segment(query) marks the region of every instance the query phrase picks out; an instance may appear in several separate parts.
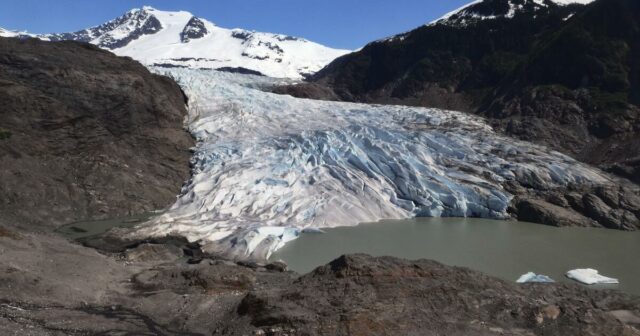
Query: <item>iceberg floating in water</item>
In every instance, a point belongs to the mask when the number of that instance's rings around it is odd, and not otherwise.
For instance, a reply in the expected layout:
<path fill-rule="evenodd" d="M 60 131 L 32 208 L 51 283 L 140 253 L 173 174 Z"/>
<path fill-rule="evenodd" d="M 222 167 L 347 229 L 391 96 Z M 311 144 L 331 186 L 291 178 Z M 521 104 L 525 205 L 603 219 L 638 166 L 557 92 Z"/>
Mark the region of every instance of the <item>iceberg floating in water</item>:
<path fill-rule="evenodd" d="M 192 160 L 192 177 L 185 185 L 175 204 L 168 211 L 140 229 L 138 234 L 155 236 L 171 234 L 182 235 L 192 241 L 201 241 L 206 250 L 240 259 L 265 257 L 297 235 L 294 230 L 356 225 L 365 222 L 416 217 L 474 217 L 505 219 L 509 217 L 507 209 L 514 196 L 503 186 L 513 183 L 539 189 L 563 188 L 570 184 L 605 183 L 609 179 L 597 170 L 546 148 L 498 135 L 482 118 L 464 113 L 428 108 L 307 100 L 265 92 L 258 89 L 280 83 L 276 79 L 211 71 L 180 69 L 155 69 L 175 78 L 189 98 L 188 128 L 198 141 Z"/>
<path fill-rule="evenodd" d="M 539 275 L 532 272 L 530 272 L 520 276 L 520 278 L 515 282 L 520 283 L 554 283 L 555 281 L 551 278 L 549 276 L 543 275 Z"/>
<path fill-rule="evenodd" d="M 602 284 L 619 284 L 618 279 L 607 277 L 599 274 L 597 270 L 588 268 L 590 269 L 577 269 L 566 272 L 566 276 L 569 278 L 587 285 Z"/>

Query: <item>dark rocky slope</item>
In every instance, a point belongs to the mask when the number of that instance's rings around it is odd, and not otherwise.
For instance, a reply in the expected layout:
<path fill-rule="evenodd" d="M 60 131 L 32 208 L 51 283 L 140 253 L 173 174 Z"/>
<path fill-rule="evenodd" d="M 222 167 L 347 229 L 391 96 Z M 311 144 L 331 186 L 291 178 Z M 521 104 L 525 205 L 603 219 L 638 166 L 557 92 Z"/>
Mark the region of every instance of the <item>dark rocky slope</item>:
<path fill-rule="evenodd" d="M 637 191 L 620 186 L 577 187 L 569 184 L 568 188 L 555 189 L 541 188 L 537 186 L 511 182 L 507 182 L 505 188 L 515 196 L 508 210 L 511 215 L 519 220 L 529 222 L 561 227 L 598 227 L 621 230 L 634 231 L 640 228 L 640 198 Z"/>
<path fill-rule="evenodd" d="M 77 220 L 113 217 L 161 209 L 172 204 L 182 184 L 189 176 L 189 150 L 194 141 L 183 128 L 183 120 L 186 113 L 185 98 L 178 86 L 170 79 L 152 74 L 138 62 L 116 56 L 91 45 L 73 42 L 46 43 L 35 39 L 23 40 L 0 38 L 0 189 L 0 217 L 15 218 L 17 223 L 54 225 Z"/>
<path fill-rule="evenodd" d="M 484 20 L 462 19 L 456 16 L 434 25 L 425 26 L 390 39 L 371 43 L 361 50 L 338 59 L 311 78 L 308 84 L 277 88 L 276 92 L 305 97 L 367 102 L 417 105 L 467 111 L 488 117 L 497 128 L 510 135 L 547 145 L 639 183 L 640 179 L 640 14 L 640 2 L 633 0 L 598 0 L 589 5 L 557 6 L 548 1 L 546 6 L 537 6 L 530 0 L 486 0 L 468 10 L 475 15 L 493 15 L 497 18 Z M 524 6 L 512 18 L 503 16 L 510 1 Z"/>

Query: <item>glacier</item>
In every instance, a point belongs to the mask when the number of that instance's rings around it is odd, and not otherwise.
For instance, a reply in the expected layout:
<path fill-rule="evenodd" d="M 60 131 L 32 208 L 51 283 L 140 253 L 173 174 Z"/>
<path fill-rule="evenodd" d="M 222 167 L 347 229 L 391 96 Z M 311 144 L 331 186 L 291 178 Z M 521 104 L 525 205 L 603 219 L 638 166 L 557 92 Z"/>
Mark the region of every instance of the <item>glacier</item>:
<path fill-rule="evenodd" d="M 205 250 L 230 258 L 264 260 L 273 252 L 304 232 L 317 232 L 323 228 L 354 225 L 386 219 L 400 219 L 418 216 L 477 217 L 500 219 L 509 219 L 508 208 L 513 196 L 503 186 L 511 181 L 536 189 L 554 188 L 574 184 L 608 183 L 608 175 L 557 152 L 499 135 L 480 117 L 458 112 L 427 108 L 306 100 L 267 92 L 270 87 L 284 82 L 280 79 L 203 70 L 151 68 L 155 72 L 173 77 L 182 87 L 189 99 L 189 114 L 184 123 L 197 140 L 192 159 L 192 177 L 185 185 L 175 204 L 166 213 L 137 229 L 137 234 L 157 236 L 174 233 L 201 242 Z"/>

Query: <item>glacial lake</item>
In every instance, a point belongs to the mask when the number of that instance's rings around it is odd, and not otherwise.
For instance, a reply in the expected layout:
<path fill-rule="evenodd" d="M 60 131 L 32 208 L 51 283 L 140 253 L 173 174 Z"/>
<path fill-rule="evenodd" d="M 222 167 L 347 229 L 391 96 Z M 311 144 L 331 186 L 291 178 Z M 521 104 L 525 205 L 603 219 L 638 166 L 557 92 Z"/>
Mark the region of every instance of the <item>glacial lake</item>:
<path fill-rule="evenodd" d="M 448 265 L 463 266 L 514 282 L 521 275 L 531 271 L 549 276 L 558 282 L 577 283 L 565 277 L 566 271 L 578 268 L 593 268 L 599 270 L 601 274 L 620 279 L 620 285 L 596 285 L 591 288 L 617 289 L 640 296 L 640 233 L 588 228 L 558 228 L 523 222 L 457 218 L 423 218 L 406 220 L 389 220 L 350 227 L 326 229 L 324 234 L 304 233 L 300 238 L 289 243 L 272 255 L 271 260 L 284 260 L 295 272 L 306 273 L 344 254 L 365 253 L 376 256 L 392 256 L 410 259 L 432 259 Z"/>

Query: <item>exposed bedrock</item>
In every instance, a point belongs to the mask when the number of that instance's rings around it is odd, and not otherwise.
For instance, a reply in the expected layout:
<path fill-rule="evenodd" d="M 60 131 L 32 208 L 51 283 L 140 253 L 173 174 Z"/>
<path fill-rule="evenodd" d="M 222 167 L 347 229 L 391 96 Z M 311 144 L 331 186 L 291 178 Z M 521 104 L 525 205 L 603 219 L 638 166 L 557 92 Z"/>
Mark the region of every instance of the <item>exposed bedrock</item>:
<path fill-rule="evenodd" d="M 520 220 L 556 226 L 603 227 L 611 229 L 635 231 L 640 227 L 640 199 L 636 191 L 620 186 L 608 186 L 586 187 L 570 185 L 565 189 L 541 191 L 528 191 L 520 187 L 510 189 L 518 196 L 513 200 L 510 210 L 515 217 Z"/>
<path fill-rule="evenodd" d="M 35 223 L 51 226 L 76 220 L 106 218 L 128 215 L 165 208 L 173 203 L 176 193 L 189 175 L 189 149 L 193 144 L 192 137 L 183 129 L 183 121 L 186 114 L 185 97 L 178 86 L 170 79 L 152 74 L 140 64 L 127 58 L 121 58 L 91 45 L 72 42 L 42 42 L 35 39 L 23 40 L 0 38 L 0 172 L 0 215 L 5 218 L 17 218 L 16 224 Z"/>
<path fill-rule="evenodd" d="M 188 22 L 184 28 L 180 35 L 181 42 L 186 43 L 192 40 L 198 39 L 204 37 L 208 32 L 203 21 L 194 16 Z"/>

